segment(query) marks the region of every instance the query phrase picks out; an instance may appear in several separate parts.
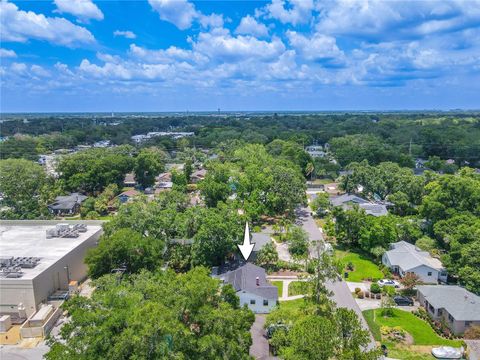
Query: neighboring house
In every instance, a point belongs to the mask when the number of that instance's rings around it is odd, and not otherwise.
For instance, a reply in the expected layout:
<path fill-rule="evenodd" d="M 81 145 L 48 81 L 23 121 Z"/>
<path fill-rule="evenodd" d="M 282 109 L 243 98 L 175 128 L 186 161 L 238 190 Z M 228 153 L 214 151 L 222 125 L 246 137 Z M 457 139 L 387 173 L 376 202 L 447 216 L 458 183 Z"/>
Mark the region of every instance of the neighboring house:
<path fill-rule="evenodd" d="M 137 184 L 135 177 L 133 173 L 127 173 L 125 176 L 123 183 L 124 186 L 127 187 L 135 187 Z"/>
<path fill-rule="evenodd" d="M 451 329 L 454 334 L 459 335 L 463 334 L 466 329 L 473 325 L 480 326 L 480 297 L 459 286 L 437 285 L 421 285 L 417 287 L 417 297 L 419 302 L 426 310 L 433 319 L 444 322 Z"/>
<path fill-rule="evenodd" d="M 136 190 L 132 189 L 123 192 L 117 196 L 121 203 L 125 203 L 129 201 L 140 194 L 141 193 Z"/>
<path fill-rule="evenodd" d="M 257 257 L 258 253 L 264 246 L 272 241 L 270 235 L 265 233 L 252 233 L 251 236 L 251 243 L 254 243 L 254 247 L 250 256 L 248 260 L 250 262 L 255 262 L 255 261 Z"/>
<path fill-rule="evenodd" d="M 169 181 L 165 181 L 163 182 L 159 182 L 156 186 L 156 188 L 160 190 L 160 191 L 171 190 L 173 186 L 173 182 Z"/>
<path fill-rule="evenodd" d="M 382 203 L 376 202 L 371 202 L 367 200 L 356 195 L 350 194 L 345 194 L 330 198 L 330 203 L 335 207 L 340 206 L 346 210 L 351 209 L 354 205 L 358 205 L 360 209 L 364 209 L 367 215 L 380 216 L 387 215 L 388 211 L 386 205 Z"/>
<path fill-rule="evenodd" d="M 382 263 L 386 266 L 390 268 L 393 273 L 402 277 L 410 272 L 416 274 L 422 282 L 427 283 L 434 284 L 447 281 L 447 273 L 440 260 L 434 258 L 427 252 L 421 250 L 414 245 L 404 241 L 402 241 L 390 244 L 390 250 L 384 253 L 382 257 Z"/>
<path fill-rule="evenodd" d="M 321 158 L 325 157 L 326 154 L 322 146 L 318 145 L 316 145 L 306 146 L 305 151 L 313 158 Z"/>
<path fill-rule="evenodd" d="M 157 182 L 166 182 L 171 181 L 171 172 L 165 172 L 160 174 L 159 174 L 156 179 Z"/>
<path fill-rule="evenodd" d="M 79 193 L 72 193 L 65 196 L 57 196 L 54 203 L 50 204 L 47 206 L 50 212 L 51 213 L 57 216 L 74 215 L 78 213 L 80 209 L 81 203 L 88 197 Z"/>
<path fill-rule="evenodd" d="M 218 278 L 224 282 L 232 285 L 240 299 L 240 306 L 247 304 L 249 309 L 256 313 L 268 313 L 277 305 L 278 297 L 278 289 L 267 281 L 266 277 L 266 273 L 264 269 L 251 263 L 247 263 L 234 270 L 229 271 L 219 275 L 215 275 L 215 267 L 212 271 L 214 277 Z"/>
<path fill-rule="evenodd" d="M 197 170 L 192 173 L 190 179 L 191 183 L 197 183 L 201 181 L 205 178 L 207 171 L 208 170 L 202 169 L 198 170 Z"/>

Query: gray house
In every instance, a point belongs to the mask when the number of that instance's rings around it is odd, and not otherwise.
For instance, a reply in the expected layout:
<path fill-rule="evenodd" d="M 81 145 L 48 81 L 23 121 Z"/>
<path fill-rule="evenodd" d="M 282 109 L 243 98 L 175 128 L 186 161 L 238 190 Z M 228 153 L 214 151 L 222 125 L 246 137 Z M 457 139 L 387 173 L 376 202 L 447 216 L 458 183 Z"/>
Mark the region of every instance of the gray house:
<path fill-rule="evenodd" d="M 480 297 L 459 286 L 435 285 L 423 285 L 417 287 L 417 297 L 419 302 L 426 310 L 433 319 L 445 322 L 455 335 L 463 334 L 466 329 L 473 325 L 480 325 Z"/>
<path fill-rule="evenodd" d="M 404 241 L 403 241 L 390 244 L 390 250 L 385 252 L 382 257 L 382 262 L 385 266 L 389 267 L 392 272 L 397 275 L 403 277 L 409 272 L 414 273 L 419 276 L 420 280 L 425 283 L 436 284 L 439 282 L 447 282 L 447 273 L 440 260 L 434 258 L 427 252 L 421 250 L 414 245 Z"/>
<path fill-rule="evenodd" d="M 57 216 L 73 215 L 79 212 L 81 204 L 88 197 L 79 193 L 72 193 L 65 196 L 57 196 L 54 203 L 48 205 L 48 210 L 53 214 Z"/>
<path fill-rule="evenodd" d="M 374 216 L 380 216 L 387 215 L 388 211 L 386 205 L 378 202 L 372 202 L 353 194 L 345 194 L 330 198 L 330 203 L 335 207 L 340 206 L 346 210 L 351 209 L 354 205 L 358 205 L 361 209 L 365 210 L 366 214 Z"/>
<path fill-rule="evenodd" d="M 266 273 L 264 269 L 251 263 L 247 263 L 237 268 L 219 275 L 213 275 L 226 283 L 231 284 L 234 288 L 240 300 L 240 306 L 247 304 L 250 310 L 256 313 L 268 313 L 276 306 L 278 299 L 278 289 L 267 281 L 266 277 Z"/>

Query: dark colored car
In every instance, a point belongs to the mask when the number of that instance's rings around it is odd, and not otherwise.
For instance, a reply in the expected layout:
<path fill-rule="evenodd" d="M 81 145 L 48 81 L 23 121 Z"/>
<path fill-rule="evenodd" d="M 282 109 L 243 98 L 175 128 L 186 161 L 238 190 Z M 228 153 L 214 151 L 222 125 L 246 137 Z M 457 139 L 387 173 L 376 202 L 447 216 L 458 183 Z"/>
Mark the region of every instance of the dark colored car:
<path fill-rule="evenodd" d="M 412 299 L 408 297 L 404 296 L 395 296 L 393 299 L 395 303 L 399 306 L 413 306 L 414 303 Z"/>

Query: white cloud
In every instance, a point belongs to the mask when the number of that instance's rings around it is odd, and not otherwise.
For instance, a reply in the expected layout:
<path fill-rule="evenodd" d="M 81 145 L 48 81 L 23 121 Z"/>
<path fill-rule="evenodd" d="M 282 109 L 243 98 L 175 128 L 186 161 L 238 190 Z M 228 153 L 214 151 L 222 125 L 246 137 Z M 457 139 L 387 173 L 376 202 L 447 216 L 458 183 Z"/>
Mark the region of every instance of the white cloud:
<path fill-rule="evenodd" d="M 335 38 L 324 34 L 316 33 L 311 37 L 309 38 L 299 33 L 289 30 L 286 34 L 292 47 L 296 49 L 305 59 L 314 61 L 319 60 L 326 60 L 333 59 L 337 61 L 343 61 L 344 53 L 338 48 Z"/>
<path fill-rule="evenodd" d="M 48 17 L 42 14 L 37 14 L 31 11 L 25 11 L 19 10 L 15 4 L 3 1 L 0 1 L 0 22 L 2 25 L 0 29 L 2 41 L 23 42 L 33 39 L 44 40 L 56 44 L 73 47 L 79 44 L 90 44 L 95 42 L 93 35 L 85 28 L 74 24 L 64 18 Z"/>
<path fill-rule="evenodd" d="M 219 28 L 223 27 L 224 23 L 224 20 L 222 15 L 217 14 L 205 15 L 198 13 L 198 18 L 201 25 L 205 28 Z"/>
<path fill-rule="evenodd" d="M 216 29 L 209 32 L 199 34 L 197 39 L 193 44 L 193 49 L 207 56 L 212 60 L 229 62 L 234 61 L 239 61 L 248 58 L 253 58 L 260 61 L 266 61 L 271 60 L 279 56 L 285 51 L 285 47 L 282 41 L 278 38 L 274 37 L 271 42 L 260 40 L 254 37 L 241 35 L 235 36 L 231 36 L 227 29 Z"/>
<path fill-rule="evenodd" d="M 25 75 L 27 72 L 27 68 L 26 64 L 22 63 L 16 63 L 16 62 L 11 64 L 10 69 L 13 73 L 20 75 Z"/>
<path fill-rule="evenodd" d="M 13 50 L 3 49 L 5 48 L 0 48 L 0 57 L 5 58 L 13 58 L 17 57 L 17 55 Z"/>
<path fill-rule="evenodd" d="M 268 29 L 265 24 L 259 22 L 249 14 L 241 19 L 239 26 L 236 28 L 235 33 L 240 34 L 252 35 L 257 37 L 261 37 L 268 36 Z"/>
<path fill-rule="evenodd" d="M 131 31 L 127 30 L 124 31 L 120 30 L 115 30 L 113 33 L 113 34 L 115 37 L 119 36 L 124 37 L 128 39 L 134 39 L 136 38 L 136 34 Z"/>
<path fill-rule="evenodd" d="M 90 0 L 53 0 L 57 8 L 56 12 L 63 13 L 68 13 L 73 15 L 79 19 L 85 21 L 92 19 L 97 20 L 103 20 L 104 16 L 101 10 Z"/>
<path fill-rule="evenodd" d="M 30 69 L 31 73 L 36 76 L 43 77 L 47 77 L 51 75 L 49 71 L 38 65 L 35 64 L 30 67 Z"/>
<path fill-rule="evenodd" d="M 306 23 L 310 20 L 314 6 L 313 0 L 272 0 L 272 3 L 266 5 L 267 17 L 271 18 L 276 19 L 285 24 L 290 23 L 294 25 Z"/>
<path fill-rule="evenodd" d="M 147 0 L 153 9 L 158 12 L 161 19 L 165 21 L 173 23 L 176 27 L 182 30 L 187 29 L 191 27 L 193 20 L 199 15 L 195 9 L 194 5 L 186 0 Z"/>
<path fill-rule="evenodd" d="M 222 15 L 213 13 L 209 15 L 206 15 L 201 12 L 196 10 L 195 6 L 187 0 L 147 0 L 153 9 L 159 13 L 160 19 L 171 23 L 181 30 L 185 30 L 191 27 L 194 21 L 198 21 L 203 28 L 219 28 L 223 27 L 225 21 Z"/>

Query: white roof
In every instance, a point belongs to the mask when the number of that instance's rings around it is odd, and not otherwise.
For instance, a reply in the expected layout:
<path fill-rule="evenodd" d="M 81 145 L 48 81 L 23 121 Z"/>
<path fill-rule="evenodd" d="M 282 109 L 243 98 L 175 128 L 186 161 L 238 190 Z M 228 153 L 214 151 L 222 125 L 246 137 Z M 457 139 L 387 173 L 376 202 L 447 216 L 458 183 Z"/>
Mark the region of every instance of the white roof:
<path fill-rule="evenodd" d="M 0 254 L 4 257 L 36 257 L 40 258 L 39 264 L 32 268 L 22 268 L 23 276 L 20 278 L 1 278 L 2 281 L 17 280 L 31 280 L 40 274 L 60 259 L 103 229 L 99 224 L 91 224 L 87 222 L 87 231 L 83 233 L 80 232 L 78 237 L 74 238 L 60 238 L 56 237 L 47 239 L 46 234 L 46 230 L 53 229 L 58 222 L 54 221 L 41 221 L 37 222 L 33 221 L 14 222 L 2 221 L 0 224 Z M 19 223 L 25 223 L 20 225 Z"/>
<path fill-rule="evenodd" d="M 391 249 L 384 254 L 388 259 L 390 264 L 394 266 L 399 266 L 404 271 L 408 271 L 417 267 L 424 265 L 436 270 L 440 271 L 444 269 L 441 261 L 435 258 L 431 257 L 429 253 L 421 250 L 414 245 L 404 241 L 402 241 L 391 244 Z"/>

